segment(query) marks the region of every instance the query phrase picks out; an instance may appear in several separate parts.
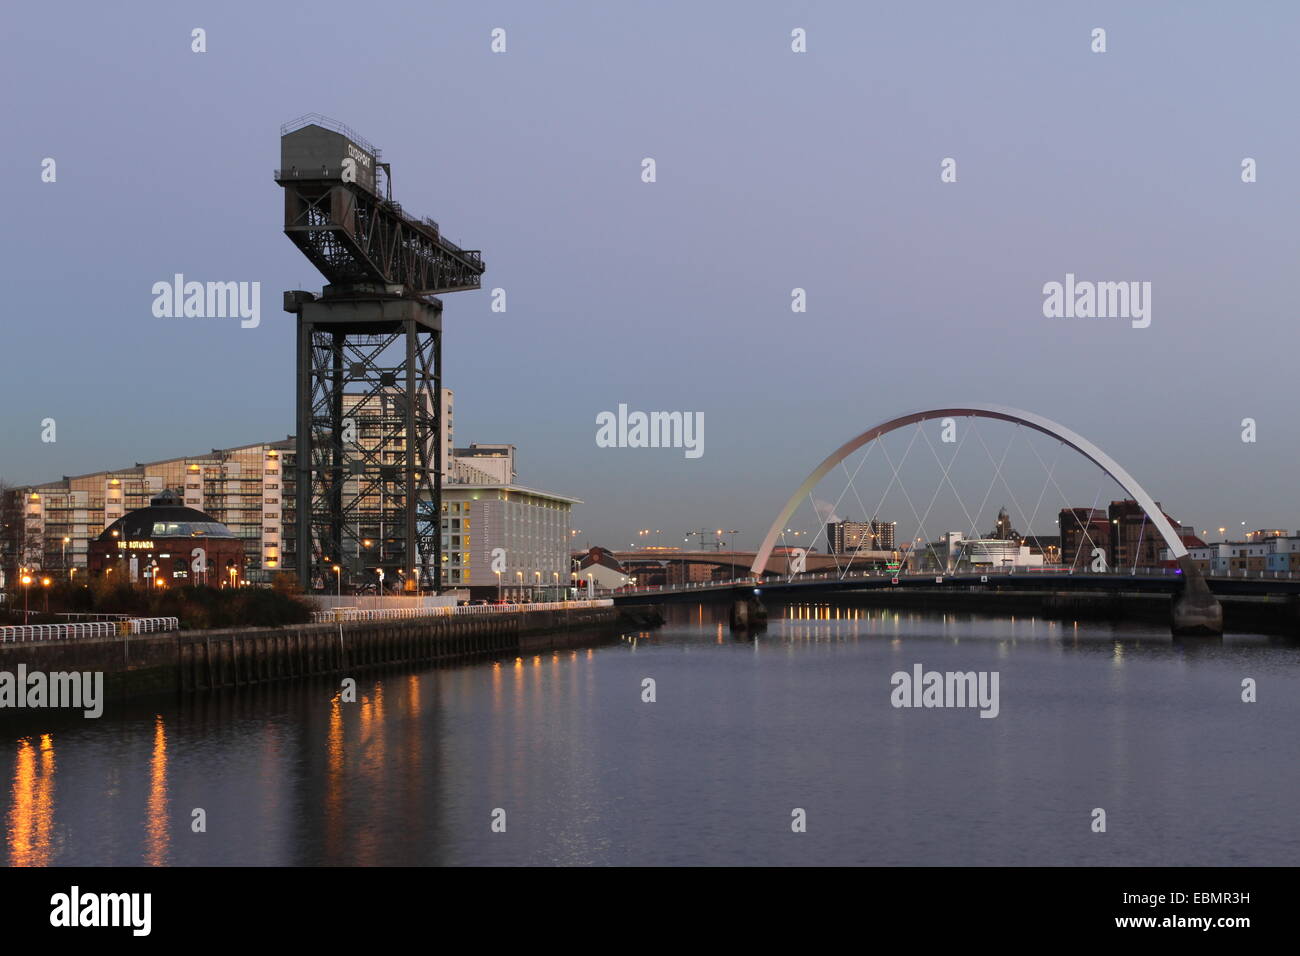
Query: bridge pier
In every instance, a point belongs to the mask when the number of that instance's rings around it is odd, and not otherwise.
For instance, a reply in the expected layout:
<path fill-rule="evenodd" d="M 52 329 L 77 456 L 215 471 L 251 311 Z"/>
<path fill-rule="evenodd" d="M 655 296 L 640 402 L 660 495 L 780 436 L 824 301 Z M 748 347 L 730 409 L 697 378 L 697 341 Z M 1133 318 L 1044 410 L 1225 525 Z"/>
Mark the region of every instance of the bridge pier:
<path fill-rule="evenodd" d="M 1221 605 L 1188 555 L 1183 555 L 1178 561 L 1182 579 L 1182 588 L 1171 598 L 1171 629 L 1174 637 L 1221 636 L 1223 632 L 1223 611 Z"/>
<path fill-rule="evenodd" d="M 768 618 L 768 612 L 755 595 L 749 595 L 733 602 L 730 612 L 730 626 L 733 631 L 738 630 L 760 629 L 766 626 Z"/>

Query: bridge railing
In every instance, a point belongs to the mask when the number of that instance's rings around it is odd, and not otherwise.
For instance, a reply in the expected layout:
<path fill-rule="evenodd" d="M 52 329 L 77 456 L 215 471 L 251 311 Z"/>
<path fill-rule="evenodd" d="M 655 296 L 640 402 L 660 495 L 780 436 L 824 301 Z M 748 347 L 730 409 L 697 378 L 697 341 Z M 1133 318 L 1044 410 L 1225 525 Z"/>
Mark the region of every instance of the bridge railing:
<path fill-rule="evenodd" d="M 1067 577 L 1172 577 L 1183 573 L 1177 568 L 1144 566 L 1136 568 L 1095 572 L 1087 568 L 1072 569 L 1063 567 L 978 568 L 956 571 L 938 570 L 916 571 L 830 571 L 768 576 L 760 581 L 752 577 L 721 580 L 688 582 L 674 585 L 650 585 L 637 588 L 621 588 L 616 593 L 622 595 L 642 595 L 654 593 L 725 589 L 748 585 L 757 586 L 826 580 L 844 580 L 882 578 L 897 578 L 910 580 L 947 577 L 988 577 L 993 576 L 1009 578 L 1046 574 Z M 1203 572 L 1206 578 L 1212 580 L 1300 580 L 1299 572 L 1262 569 L 1229 569 L 1221 572 Z"/>

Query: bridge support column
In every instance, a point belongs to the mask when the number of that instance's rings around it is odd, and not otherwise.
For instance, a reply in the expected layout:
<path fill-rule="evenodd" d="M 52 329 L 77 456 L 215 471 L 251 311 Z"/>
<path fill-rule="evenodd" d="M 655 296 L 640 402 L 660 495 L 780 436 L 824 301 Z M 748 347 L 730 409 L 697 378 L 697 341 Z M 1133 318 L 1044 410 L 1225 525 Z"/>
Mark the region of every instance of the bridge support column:
<path fill-rule="evenodd" d="M 1221 605 L 1187 554 L 1178 559 L 1182 580 L 1182 587 L 1173 597 L 1171 603 L 1171 629 L 1174 637 L 1207 636 L 1221 636 L 1223 632 L 1223 613 Z"/>
<path fill-rule="evenodd" d="M 765 627 L 768 619 L 768 612 L 755 595 L 749 595 L 734 601 L 730 611 L 730 626 L 732 630 L 747 630 Z"/>

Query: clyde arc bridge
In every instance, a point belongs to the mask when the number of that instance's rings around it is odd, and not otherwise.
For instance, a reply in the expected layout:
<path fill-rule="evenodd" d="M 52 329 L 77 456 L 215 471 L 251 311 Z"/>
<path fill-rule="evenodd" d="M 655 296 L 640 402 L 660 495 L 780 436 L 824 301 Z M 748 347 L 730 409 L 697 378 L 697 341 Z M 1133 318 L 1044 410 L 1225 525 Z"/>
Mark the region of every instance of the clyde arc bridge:
<path fill-rule="evenodd" d="M 1184 537 L 1146 489 L 1110 456 L 1078 433 L 1034 413 L 1004 406 L 979 404 L 939 408 L 905 414 L 868 428 L 827 455 L 807 476 L 778 511 L 757 551 L 682 553 L 624 552 L 618 556 L 632 572 L 652 561 L 727 567 L 741 580 L 730 586 L 747 590 L 756 585 L 860 589 L 890 586 L 986 584 L 1008 580 L 1011 568 L 989 563 L 988 551 L 1010 547 L 1017 584 L 1029 587 L 1086 588 L 1132 587 L 1171 593 L 1172 630 L 1179 635 L 1222 634 L 1222 607 L 1191 557 Z M 1062 450 L 1075 453 L 1102 474 L 1090 508 L 1065 510 L 1060 513 L 1086 512 L 1073 548 L 1066 548 L 1066 537 L 1055 537 L 1058 559 L 1047 565 L 1032 529 L 1041 522 L 1049 490 L 1067 505 L 1080 494 L 1058 470 Z M 816 550 L 850 493 L 864 520 L 889 512 L 884 503 L 893 496 L 895 510 L 909 512 L 918 534 L 890 550 L 877 550 L 865 534 L 854 548 Z M 1165 567 L 1129 566 L 1101 541 L 1097 506 L 1111 482 L 1139 513 L 1137 553 L 1163 553 Z M 961 450 L 974 435 L 972 446 L 983 451 L 992 476 L 977 503 L 966 500 L 954 479 Z M 1015 518 L 1026 531 L 1023 535 L 1009 530 L 1013 515 L 999 511 L 996 531 L 984 538 L 979 529 L 995 491 L 1011 500 Z M 1034 470 L 1035 462 L 1047 477 L 1031 498 L 1033 508 L 1023 507 L 1010 479 Z M 946 492 L 956 501 L 941 522 L 959 518 L 965 530 L 940 534 L 937 548 L 932 528 L 936 504 Z M 928 498 L 923 492 L 924 480 L 908 461 L 917 447 L 927 447 L 934 461 Z M 989 443 L 979 426 L 982 421 L 1015 426 L 1009 443 Z M 833 499 L 817 497 L 827 480 L 840 469 L 848 481 Z M 657 591 L 660 596 L 728 585 L 695 580 Z M 859 486 L 865 465 L 877 451 L 878 473 L 866 481 L 870 498 L 863 499 Z M 1014 444 L 1026 436 L 1038 436 L 1025 453 L 1011 457 Z M 911 440 L 891 451 L 886 436 L 909 432 Z M 1081 556 L 1101 556 L 1103 574 L 1093 574 Z M 938 449 L 952 445 L 945 457 Z"/>

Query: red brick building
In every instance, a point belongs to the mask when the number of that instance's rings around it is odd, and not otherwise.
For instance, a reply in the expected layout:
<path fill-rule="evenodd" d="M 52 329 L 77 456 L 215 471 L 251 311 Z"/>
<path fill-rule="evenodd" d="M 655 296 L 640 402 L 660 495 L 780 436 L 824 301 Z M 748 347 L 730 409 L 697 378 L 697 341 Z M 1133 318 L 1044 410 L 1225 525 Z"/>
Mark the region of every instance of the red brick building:
<path fill-rule="evenodd" d="M 237 586 L 245 581 L 245 552 L 242 540 L 226 527 L 201 511 L 177 505 L 175 496 L 165 494 L 152 500 L 150 507 L 133 511 L 114 522 L 89 545 L 88 571 L 92 579 L 109 576 L 137 585 L 163 587 L 207 584 L 216 587 Z"/>

